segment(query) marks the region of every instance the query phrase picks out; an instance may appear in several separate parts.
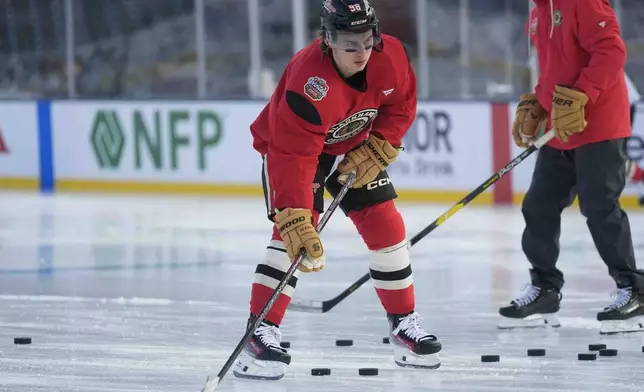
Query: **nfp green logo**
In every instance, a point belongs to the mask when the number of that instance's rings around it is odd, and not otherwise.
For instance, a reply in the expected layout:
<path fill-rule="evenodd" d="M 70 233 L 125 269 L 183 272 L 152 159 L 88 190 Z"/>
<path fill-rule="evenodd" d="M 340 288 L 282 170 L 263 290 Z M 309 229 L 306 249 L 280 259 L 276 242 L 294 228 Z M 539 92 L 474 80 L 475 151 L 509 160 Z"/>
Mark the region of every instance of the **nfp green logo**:
<path fill-rule="evenodd" d="M 90 141 L 99 167 L 103 169 L 120 169 L 124 162 L 133 162 L 133 169 L 151 168 L 157 170 L 168 169 L 172 170 L 197 168 L 200 172 L 207 169 L 208 153 L 221 142 L 223 130 L 222 121 L 215 112 L 208 110 L 137 110 L 98 110 L 93 118 Z M 123 159 L 125 155 L 133 159 Z"/>
<path fill-rule="evenodd" d="M 91 136 L 91 143 L 97 160 L 100 167 L 104 168 L 108 167 L 113 168 L 118 167 L 121 159 L 125 143 L 125 137 L 122 126 L 115 111 L 98 111 L 95 116 L 92 127 Z"/>

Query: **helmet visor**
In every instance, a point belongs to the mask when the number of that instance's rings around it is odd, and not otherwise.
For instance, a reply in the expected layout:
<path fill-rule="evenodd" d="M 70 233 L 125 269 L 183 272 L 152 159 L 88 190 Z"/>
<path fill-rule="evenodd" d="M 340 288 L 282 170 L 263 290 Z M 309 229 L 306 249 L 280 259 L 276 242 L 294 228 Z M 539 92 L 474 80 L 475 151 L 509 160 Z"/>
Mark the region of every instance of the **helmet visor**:
<path fill-rule="evenodd" d="M 362 50 L 369 51 L 377 44 L 373 31 L 369 30 L 369 31 L 359 33 L 343 31 L 338 31 L 331 37 L 327 36 L 331 47 L 337 49 L 347 52 L 357 52 Z"/>

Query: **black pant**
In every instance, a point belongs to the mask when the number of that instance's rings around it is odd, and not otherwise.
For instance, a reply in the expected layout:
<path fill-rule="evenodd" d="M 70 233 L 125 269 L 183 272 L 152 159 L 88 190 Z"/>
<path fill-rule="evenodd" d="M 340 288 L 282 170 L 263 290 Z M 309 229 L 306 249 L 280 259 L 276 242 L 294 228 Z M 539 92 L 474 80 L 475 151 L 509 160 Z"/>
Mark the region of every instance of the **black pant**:
<path fill-rule="evenodd" d="M 619 198 L 625 186 L 625 166 L 626 156 L 624 138 L 585 145 L 570 151 L 562 151 L 546 146 L 539 150 L 531 184 L 523 202 L 522 209 L 526 225 L 522 239 L 523 250 L 532 265 L 531 274 L 532 284 L 541 287 L 553 287 L 559 289 L 564 285 L 563 273 L 555 267 L 560 251 L 560 239 L 561 212 L 572 203 L 575 196 L 578 196 L 581 213 L 587 218 L 587 225 L 599 254 L 607 266 L 610 274 L 620 288 L 632 286 L 639 290 L 644 290 L 644 272 L 636 269 L 630 226 L 627 216 L 619 204 Z"/>
<path fill-rule="evenodd" d="M 373 181 L 359 188 L 350 188 L 340 203 L 340 208 L 347 216 L 350 211 L 358 211 L 368 207 L 396 199 L 397 195 L 393 184 L 386 170 L 382 170 Z M 313 209 L 320 213 L 324 213 L 324 188 L 326 188 L 331 196 L 335 198 L 339 193 L 343 185 L 337 180 L 340 173 L 337 171 L 331 172 L 338 157 L 322 153 L 318 158 L 318 165 L 312 186 L 313 198 Z M 262 182 L 268 219 L 272 222 L 275 214 L 270 195 L 270 182 L 266 168 L 266 158 L 264 158 L 262 169 Z"/>

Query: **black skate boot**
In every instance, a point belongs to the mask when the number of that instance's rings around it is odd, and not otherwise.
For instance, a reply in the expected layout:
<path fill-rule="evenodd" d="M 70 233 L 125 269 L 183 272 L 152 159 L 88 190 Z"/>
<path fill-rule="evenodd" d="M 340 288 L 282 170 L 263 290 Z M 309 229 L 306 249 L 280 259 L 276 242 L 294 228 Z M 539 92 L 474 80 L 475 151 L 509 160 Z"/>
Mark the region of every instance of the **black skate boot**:
<path fill-rule="evenodd" d="M 442 348 L 441 344 L 436 336 L 429 334 L 422 329 L 420 325 L 421 318 L 418 313 L 414 312 L 407 315 L 387 315 L 390 326 L 390 334 L 391 342 L 394 347 L 394 357 L 396 364 L 402 367 L 409 367 L 431 369 L 439 368 L 441 364 L 438 354 Z"/>
<path fill-rule="evenodd" d="M 524 287 L 524 295 L 511 301 L 510 305 L 500 308 L 499 313 L 503 318 L 498 325 L 498 329 L 532 328 L 548 326 L 553 327 L 560 327 L 560 323 L 554 314 L 560 310 L 561 293 L 556 289 L 552 288 L 544 289 L 530 284 Z"/>
<path fill-rule="evenodd" d="M 262 322 L 257 329 L 244 349 L 240 354 L 233 367 L 233 373 L 236 377 L 243 378 L 265 380 L 279 380 L 284 376 L 286 365 L 290 364 L 291 357 L 285 349 L 280 346 L 281 340 L 281 333 L 278 326 L 270 324 L 266 322 Z"/>
<path fill-rule="evenodd" d="M 600 333 L 605 335 L 628 332 L 640 332 L 644 331 L 644 292 L 635 292 L 631 286 L 626 288 L 618 289 L 614 292 L 614 302 L 597 314 L 597 320 L 601 322 Z"/>

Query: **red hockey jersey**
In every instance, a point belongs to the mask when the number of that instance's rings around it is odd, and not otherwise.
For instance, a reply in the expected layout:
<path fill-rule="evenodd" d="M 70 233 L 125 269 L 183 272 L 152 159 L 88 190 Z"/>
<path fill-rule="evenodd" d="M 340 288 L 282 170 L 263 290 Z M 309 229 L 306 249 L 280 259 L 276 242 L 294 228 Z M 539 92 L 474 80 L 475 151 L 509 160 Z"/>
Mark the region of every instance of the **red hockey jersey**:
<path fill-rule="evenodd" d="M 608 0 L 535 0 L 536 6 L 532 13 L 528 27 L 530 36 L 537 49 L 540 75 L 535 91 L 539 103 L 550 113 L 552 105 L 552 96 L 556 84 L 571 87 L 585 93 L 590 98 L 585 110 L 587 126 L 582 133 L 571 136 L 568 143 L 563 143 L 554 138 L 548 145 L 560 149 L 572 149 L 585 144 L 606 140 L 629 137 L 631 133 L 628 97 L 623 70 L 626 58 L 625 45 L 620 35 L 620 29 L 614 12 Z"/>
<path fill-rule="evenodd" d="M 370 131 L 397 147 L 401 145 L 402 138 L 415 119 L 417 102 L 415 75 L 403 45 L 399 40 L 383 34 L 381 44 L 372 53 L 366 68 L 366 79 L 362 88 L 352 87 L 336 70 L 330 52 L 324 57 L 318 39 L 296 54 L 287 66 L 274 93 L 269 102 L 251 126 L 255 149 L 265 157 L 265 164 L 274 208 L 313 208 L 313 198 L 312 185 L 317 168 L 318 158 L 321 154 L 342 155 L 354 148 L 368 137 Z"/>

